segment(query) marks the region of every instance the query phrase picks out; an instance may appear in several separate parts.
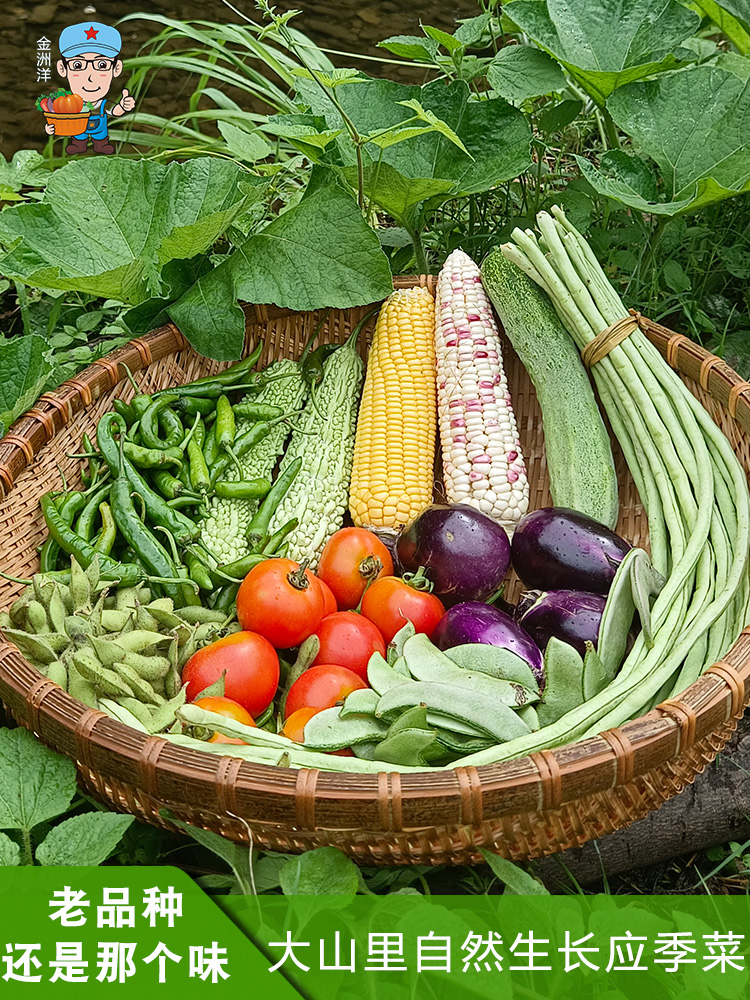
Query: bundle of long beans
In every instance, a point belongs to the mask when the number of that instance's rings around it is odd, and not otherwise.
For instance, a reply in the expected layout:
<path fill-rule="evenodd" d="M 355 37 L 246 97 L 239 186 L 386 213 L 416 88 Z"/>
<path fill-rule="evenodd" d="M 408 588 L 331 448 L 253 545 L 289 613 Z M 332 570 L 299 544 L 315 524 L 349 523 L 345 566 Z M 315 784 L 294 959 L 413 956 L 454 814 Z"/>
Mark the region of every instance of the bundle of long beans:
<path fill-rule="evenodd" d="M 554 723 L 531 735 L 461 760 L 464 765 L 503 760 L 605 731 L 645 712 L 665 698 L 679 694 L 730 647 L 746 624 L 748 609 L 748 545 L 750 534 L 750 505 L 746 476 L 728 441 L 706 411 L 638 328 L 591 368 L 599 394 L 647 512 L 654 566 L 667 580 L 653 607 L 653 646 L 640 634 L 616 678 L 604 690 Z M 581 350 L 602 331 L 629 315 L 584 239 L 557 207 L 536 217 L 541 238 L 530 230 L 516 229 L 501 251 L 546 291 L 565 326 Z"/>

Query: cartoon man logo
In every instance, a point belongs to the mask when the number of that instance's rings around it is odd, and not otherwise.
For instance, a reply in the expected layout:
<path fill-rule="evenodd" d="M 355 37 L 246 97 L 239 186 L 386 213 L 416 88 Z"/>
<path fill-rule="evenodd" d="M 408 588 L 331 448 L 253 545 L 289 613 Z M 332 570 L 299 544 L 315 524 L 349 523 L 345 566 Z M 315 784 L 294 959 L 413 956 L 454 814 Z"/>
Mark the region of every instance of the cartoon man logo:
<path fill-rule="evenodd" d="M 114 28 L 98 22 L 85 22 L 66 27 L 61 33 L 59 43 L 62 58 L 56 63 L 59 74 L 67 79 L 69 89 L 92 107 L 85 131 L 71 138 L 66 147 L 66 154 L 84 153 L 91 138 L 94 154 L 113 154 L 116 148 L 109 142 L 107 116 L 120 117 L 134 109 L 135 101 L 124 88 L 119 102 L 107 112 L 105 108 L 105 99 L 115 78 L 120 76 L 123 66 L 119 57 L 122 42 L 120 33 Z M 54 125 L 46 124 L 47 134 L 54 134 Z"/>

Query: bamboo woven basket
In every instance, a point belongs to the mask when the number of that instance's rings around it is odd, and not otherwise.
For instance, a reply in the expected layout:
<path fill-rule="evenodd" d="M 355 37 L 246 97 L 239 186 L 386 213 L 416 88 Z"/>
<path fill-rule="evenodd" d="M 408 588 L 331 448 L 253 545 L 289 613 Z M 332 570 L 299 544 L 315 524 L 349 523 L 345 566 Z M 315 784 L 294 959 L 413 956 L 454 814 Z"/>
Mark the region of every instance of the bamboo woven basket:
<path fill-rule="evenodd" d="M 682 790 L 722 750 L 750 698 L 750 635 L 742 634 L 722 663 L 713 666 L 676 701 L 666 702 L 642 718 L 593 738 L 498 765 L 411 774 L 354 775 L 268 767 L 176 747 L 160 737 L 143 735 L 80 703 L 37 672 L 10 643 L 0 641 L 0 697 L 14 717 L 47 744 L 75 760 L 84 789 L 109 805 L 157 825 L 170 826 L 160 811 L 167 809 L 184 821 L 260 847 L 291 853 L 332 844 L 361 862 L 372 864 L 452 864 L 480 862 L 479 848 L 490 848 L 511 859 L 526 859 L 575 846 L 630 824 Z M 41 493 L 61 486 L 61 471 L 75 484 L 80 462 L 66 458 L 116 398 L 132 396 L 123 365 L 127 364 L 147 392 L 223 368 L 197 355 L 172 325 L 135 340 L 45 396 L 0 440 L 0 565 L 4 571 L 25 578 L 38 568 L 37 548 L 46 534 L 38 503 Z M 646 321 L 646 333 L 727 435 L 745 469 L 750 471 L 750 387 L 728 366 L 683 336 Z M 506 344 L 506 368 L 530 476 L 532 509 L 550 504 L 539 409 L 530 382 L 510 346 Z M 319 317 L 260 306 L 246 307 L 248 348 L 261 337 L 266 341 L 262 365 L 277 356 L 297 356 Z M 618 530 L 634 544 L 648 545 L 646 518 L 620 452 L 615 449 L 622 503 Z M 362 308 L 330 313 L 325 339 L 341 341 L 366 311 Z M 7 609 L 21 587 L 4 581 L 0 586 L 0 607 Z M 396 279 L 399 288 L 420 284 L 433 288 L 433 278 Z M 362 333 L 362 352 L 371 329 Z"/>

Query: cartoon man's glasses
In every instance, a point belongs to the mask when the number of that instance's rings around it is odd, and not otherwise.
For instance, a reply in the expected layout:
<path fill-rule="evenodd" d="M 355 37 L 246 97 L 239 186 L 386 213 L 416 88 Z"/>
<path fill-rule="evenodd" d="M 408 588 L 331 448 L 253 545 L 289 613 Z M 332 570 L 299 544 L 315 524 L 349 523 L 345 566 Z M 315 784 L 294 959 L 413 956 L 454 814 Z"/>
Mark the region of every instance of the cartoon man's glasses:
<path fill-rule="evenodd" d="M 67 69 L 77 72 L 84 71 L 90 68 L 102 72 L 110 71 L 118 60 L 116 59 L 98 58 L 91 60 L 86 60 L 78 58 L 62 59 Z"/>

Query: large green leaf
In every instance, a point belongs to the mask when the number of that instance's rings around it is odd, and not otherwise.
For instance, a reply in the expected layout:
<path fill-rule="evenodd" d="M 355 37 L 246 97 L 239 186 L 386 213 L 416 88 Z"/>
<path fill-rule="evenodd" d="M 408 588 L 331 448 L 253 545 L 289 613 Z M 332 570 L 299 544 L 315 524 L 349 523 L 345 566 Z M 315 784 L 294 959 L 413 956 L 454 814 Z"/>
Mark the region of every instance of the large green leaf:
<path fill-rule="evenodd" d="M 523 32 L 560 62 L 597 102 L 602 104 L 615 88 L 679 65 L 672 51 L 696 31 L 700 23 L 700 17 L 675 0 L 610 0 L 606 3 L 589 0 L 515 0 L 504 7 L 508 14 Z"/>
<path fill-rule="evenodd" d="M 9 163 L 0 153 L 0 186 L 6 187 L 15 192 L 20 191 L 23 186 L 38 188 L 45 186 L 53 174 L 45 165 L 45 160 L 38 151 L 26 149 L 17 151 Z"/>
<path fill-rule="evenodd" d="M 578 158 L 585 176 L 597 191 L 642 211 L 670 215 L 686 212 L 750 189 L 750 84 L 719 68 L 704 66 L 622 88 L 609 99 L 607 106 L 618 126 L 632 138 L 641 155 L 651 158 L 658 165 L 663 187 L 663 198 L 657 203 L 654 198 L 654 187 L 635 158 L 613 153 L 603 157 L 600 170 Z M 685 108 L 691 108 L 691 120 L 688 127 L 685 118 Z"/>
<path fill-rule="evenodd" d="M 360 874 L 355 864 L 335 847 L 321 847 L 304 853 L 288 861 L 279 872 L 279 880 L 284 895 L 355 895 L 360 887 Z"/>
<path fill-rule="evenodd" d="M 208 249 L 242 209 L 246 197 L 238 183 L 243 173 L 234 162 L 206 157 L 163 165 L 145 160 L 133 161 L 115 156 L 76 160 L 51 174 L 42 203 L 13 206 L 0 214 L 0 242 L 9 249 L 0 259 L 0 272 L 28 284 L 64 290 L 72 289 L 136 304 L 161 293 L 161 268 L 173 258 L 188 259 Z"/>
<path fill-rule="evenodd" d="M 44 356 L 49 346 L 44 339 L 36 335 L 15 337 L 0 344 L 0 433 L 4 433 L 13 421 L 34 403 L 46 383 L 52 368 Z"/>
<path fill-rule="evenodd" d="M 39 823 L 52 819 L 67 810 L 76 792 L 76 771 L 72 762 L 41 744 L 26 730 L 19 728 L 14 730 L 0 729 L 0 828 L 30 831 Z"/>
<path fill-rule="evenodd" d="M 564 74 L 557 63 L 541 50 L 527 45 L 504 46 L 491 61 L 487 71 L 488 82 L 495 92 L 506 100 L 517 102 L 562 90 L 566 85 Z"/>
<path fill-rule="evenodd" d="M 213 271 L 202 278 L 169 309 L 169 315 L 195 347 L 209 357 L 219 360 L 239 358 L 244 341 L 244 315 L 237 300 L 259 303 L 270 303 L 297 310 L 312 310 L 325 307 L 344 308 L 365 304 L 384 298 L 393 289 L 388 263 L 377 237 L 350 196 L 336 184 L 325 184 L 258 233 L 251 237 Z"/>
<path fill-rule="evenodd" d="M 67 819 L 51 830 L 36 851 L 36 861 L 45 866 L 73 865 L 78 866 L 98 866 L 106 860 L 118 844 L 126 831 L 134 821 L 134 817 L 115 813 L 99 812 L 89 812 Z"/>
<path fill-rule="evenodd" d="M 422 134 L 382 149 L 371 143 L 362 148 L 365 164 L 365 188 L 375 202 L 401 220 L 406 209 L 437 193 L 436 181 L 446 197 L 480 192 L 515 177 L 530 165 L 530 129 L 522 113 L 501 99 L 474 100 L 466 83 L 458 80 L 448 85 L 438 80 L 421 87 L 367 78 L 338 90 L 338 100 L 361 134 L 365 135 L 398 125 L 413 114 L 399 102 L 415 101 L 449 126 L 464 145 L 466 153 L 445 136 L 437 132 Z M 303 95 L 315 114 L 323 115 L 330 130 L 344 127 L 339 114 L 324 94 L 305 85 Z M 336 142 L 337 154 L 350 184 L 356 185 L 355 151 L 348 137 L 341 135 Z M 377 164 L 389 166 L 384 184 Z M 396 173 L 409 181 L 421 182 L 413 185 L 396 182 Z M 388 190 L 391 182 L 398 183 L 399 191 L 393 196 Z"/>

